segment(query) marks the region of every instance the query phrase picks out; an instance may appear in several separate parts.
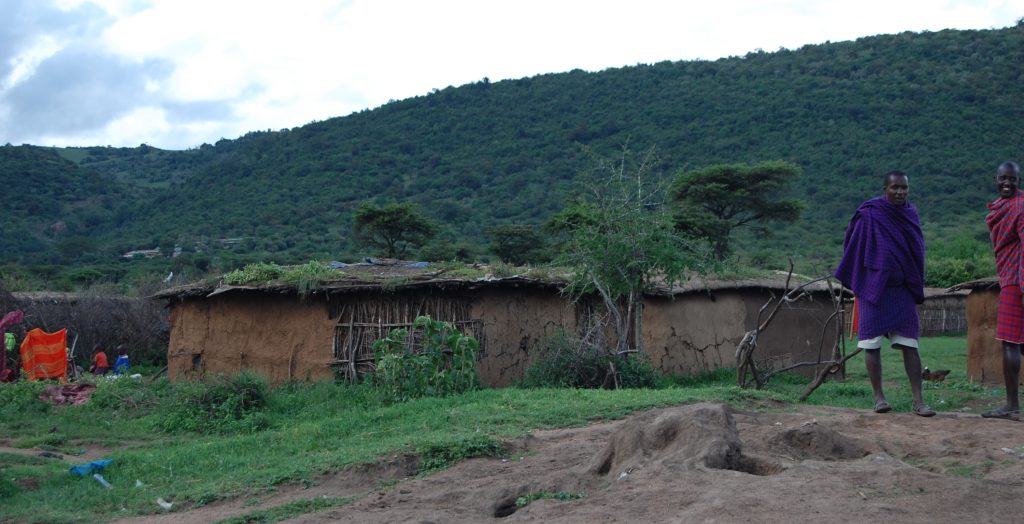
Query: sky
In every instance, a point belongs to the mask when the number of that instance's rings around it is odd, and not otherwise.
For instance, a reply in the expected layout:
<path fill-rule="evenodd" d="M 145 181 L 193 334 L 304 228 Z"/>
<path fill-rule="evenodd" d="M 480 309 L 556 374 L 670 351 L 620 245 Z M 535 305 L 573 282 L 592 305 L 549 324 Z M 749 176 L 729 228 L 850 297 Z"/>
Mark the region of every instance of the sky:
<path fill-rule="evenodd" d="M 255 131 L 285 129 L 381 106 L 386 103 L 488 78 L 491 82 L 580 69 L 590 71 L 655 62 L 717 58 L 883 34 L 944 29 L 987 29 L 1011 26 L 1024 15 L 1024 0 L 718 0 L 714 1 L 654 0 L 179 0 L 0 0 L 0 144 L 134 147 L 143 143 L 165 149 L 186 149 Z"/>

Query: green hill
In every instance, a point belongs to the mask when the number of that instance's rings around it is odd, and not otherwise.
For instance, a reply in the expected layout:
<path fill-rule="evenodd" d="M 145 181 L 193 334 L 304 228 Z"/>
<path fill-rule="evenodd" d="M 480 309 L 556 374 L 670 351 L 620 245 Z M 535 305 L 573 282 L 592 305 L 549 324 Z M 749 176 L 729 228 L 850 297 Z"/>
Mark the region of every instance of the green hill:
<path fill-rule="evenodd" d="M 709 164 L 780 159 L 801 165 L 804 175 L 790 192 L 808 204 L 800 222 L 774 229 L 772 239 L 741 237 L 736 247 L 743 257 L 781 262 L 786 254 L 798 255 L 801 266 L 822 271 L 838 258 L 844 226 L 857 203 L 880 192 L 882 173 L 898 168 L 911 176 L 911 198 L 920 208 L 931 250 L 951 238 L 984 238 L 983 216 L 995 166 L 1005 159 L 1020 159 L 1024 144 L 1020 128 L 1024 95 L 1024 27 L 995 30 L 903 33 L 709 61 L 665 62 L 588 73 L 581 71 L 451 87 L 365 111 L 288 130 L 259 132 L 187 151 L 99 148 L 63 150 L 85 173 L 100 172 L 108 183 L 124 189 L 124 206 L 97 215 L 105 232 L 95 237 L 97 243 L 145 246 L 169 240 L 186 246 L 228 238 L 244 238 L 243 250 L 284 261 L 356 255 L 348 244 L 351 212 L 361 200 L 412 200 L 444 227 L 447 239 L 484 246 L 488 227 L 508 223 L 541 223 L 579 190 L 574 180 L 590 165 L 584 146 L 598 155 L 614 156 L 625 142 L 638 151 L 655 146 L 664 176 Z M 32 249 L 53 248 L 42 234 Z M 20 258 L 25 248 L 9 249 L 7 257 Z"/>

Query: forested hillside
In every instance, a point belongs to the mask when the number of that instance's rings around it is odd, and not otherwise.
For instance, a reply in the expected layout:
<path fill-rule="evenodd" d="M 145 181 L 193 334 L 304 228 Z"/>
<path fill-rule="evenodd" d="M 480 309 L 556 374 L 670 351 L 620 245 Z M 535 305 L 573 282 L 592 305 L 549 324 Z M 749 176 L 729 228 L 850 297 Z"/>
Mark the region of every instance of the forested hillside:
<path fill-rule="evenodd" d="M 992 174 L 999 161 L 1022 158 L 1024 27 L 997 30 L 903 33 L 709 61 L 667 62 L 588 73 L 579 71 L 447 88 L 366 111 L 287 130 L 258 132 L 179 153 L 154 149 L 79 148 L 60 152 L 79 165 L 74 177 L 94 181 L 94 172 L 104 174 L 102 195 L 117 195 L 121 205 L 109 206 L 84 187 L 75 205 L 95 213 L 74 215 L 65 234 L 49 234 L 44 227 L 73 211 L 58 207 L 4 208 L 5 259 L 69 264 L 111 246 L 214 245 L 218 238 L 244 238 L 240 248 L 252 258 L 271 258 L 284 262 L 357 256 L 349 243 L 352 212 L 361 201 L 411 200 L 439 224 L 447 241 L 469 244 L 485 255 L 487 228 L 499 224 L 544 222 L 579 189 L 574 181 L 590 164 L 589 153 L 614 157 L 626 142 L 634 151 L 655 147 L 663 176 L 716 163 L 785 160 L 799 165 L 804 172 L 789 195 L 807 203 L 800 221 L 775 228 L 772 238 L 742 237 L 735 248 L 743 260 L 782 264 L 789 253 L 807 270 L 824 270 L 838 258 L 845 224 L 857 203 L 881 191 L 881 174 L 897 168 L 910 174 L 912 200 L 920 207 L 930 249 L 956 237 L 961 244 L 984 238 L 984 202 L 992 196 Z M 16 152 L 34 148 L 3 147 L 0 175 L 5 184 L 27 172 L 33 183 L 64 185 L 37 150 L 38 168 L 11 167 Z M 84 251 L 58 250 L 62 236 L 90 235 L 95 244 Z M 9 242 L 13 236 L 35 239 L 31 247 Z"/>

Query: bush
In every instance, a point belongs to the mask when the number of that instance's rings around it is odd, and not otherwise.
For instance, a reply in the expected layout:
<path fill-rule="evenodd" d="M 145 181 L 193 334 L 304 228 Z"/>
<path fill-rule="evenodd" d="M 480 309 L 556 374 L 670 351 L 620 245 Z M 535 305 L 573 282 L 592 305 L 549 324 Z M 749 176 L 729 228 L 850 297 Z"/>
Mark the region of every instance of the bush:
<path fill-rule="evenodd" d="M 505 451 L 505 446 L 500 442 L 487 435 L 476 435 L 444 443 L 433 443 L 422 446 L 417 450 L 422 458 L 419 468 L 419 473 L 426 473 L 445 469 L 464 459 L 487 456 L 492 457 L 501 456 Z"/>
<path fill-rule="evenodd" d="M 284 273 L 285 269 L 275 263 L 267 263 L 259 262 L 257 263 L 249 264 L 242 268 L 229 272 L 223 276 L 224 283 L 230 285 L 242 285 L 258 283 L 266 283 L 280 278 Z"/>
<path fill-rule="evenodd" d="M 402 401 L 425 396 L 444 396 L 468 391 L 479 387 L 479 378 L 475 365 L 475 357 L 479 349 L 479 344 L 474 338 L 463 333 L 452 324 L 435 320 L 427 316 L 419 316 L 413 323 L 413 332 L 403 329 L 394 329 L 383 339 L 374 342 L 373 347 L 377 368 L 370 377 L 371 383 L 389 400 Z M 422 347 L 417 347 L 416 340 L 421 340 Z"/>
<path fill-rule="evenodd" d="M 537 359 L 526 371 L 521 385 L 525 387 L 555 387 L 588 388 L 615 387 L 617 378 L 618 387 L 629 388 L 655 387 L 659 375 L 653 365 L 642 352 L 619 354 L 614 349 L 602 347 L 577 338 L 564 331 L 560 332 L 547 339 Z"/>
<path fill-rule="evenodd" d="M 91 396 L 90 403 L 94 408 L 107 409 L 133 418 L 143 416 L 159 406 L 169 387 L 169 382 L 165 379 L 149 384 L 142 381 L 123 377 L 116 380 L 98 380 L 97 389 Z"/>
<path fill-rule="evenodd" d="M 45 382 L 18 381 L 14 383 L 0 384 L 0 418 L 10 420 L 28 415 L 48 414 L 52 405 L 39 399 L 46 386 Z"/>
<path fill-rule="evenodd" d="M 232 377 L 219 376 L 208 382 L 197 382 L 177 384 L 175 393 L 170 396 L 170 404 L 156 420 L 157 429 L 167 432 L 189 431 L 203 433 L 226 433 L 259 431 L 269 427 L 269 418 L 260 412 L 267 404 L 269 393 L 268 383 L 259 374 L 244 372 Z"/>

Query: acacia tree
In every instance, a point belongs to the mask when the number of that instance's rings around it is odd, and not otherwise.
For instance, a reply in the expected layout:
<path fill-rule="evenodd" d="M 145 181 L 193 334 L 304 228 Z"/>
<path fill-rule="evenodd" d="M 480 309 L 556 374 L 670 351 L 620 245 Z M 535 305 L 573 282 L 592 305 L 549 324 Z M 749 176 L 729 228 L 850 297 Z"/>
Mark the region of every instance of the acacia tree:
<path fill-rule="evenodd" d="M 522 224 L 505 224 L 492 227 L 487 231 L 491 240 L 489 249 L 504 262 L 519 266 L 529 263 L 538 263 L 551 259 L 547 254 L 546 237 L 538 226 Z"/>
<path fill-rule="evenodd" d="M 755 164 L 718 164 L 680 174 L 673 183 L 671 191 L 676 208 L 674 216 L 676 228 L 681 232 L 711 241 L 718 260 L 724 259 L 730 252 L 729 243 L 730 235 L 734 229 L 745 226 L 757 226 L 767 233 L 766 223 L 774 221 L 791 222 L 797 220 L 803 204 L 796 200 L 778 200 L 779 196 L 800 173 L 800 168 L 794 164 L 781 161 L 768 161 Z"/>
<path fill-rule="evenodd" d="M 353 217 L 353 239 L 358 246 L 375 249 L 390 258 L 403 256 L 412 248 L 421 246 L 436 234 L 437 226 L 427 218 L 411 202 L 392 203 L 380 207 L 364 201 L 356 210 Z"/>
<path fill-rule="evenodd" d="M 649 173 L 653 150 L 637 158 L 626 149 L 617 163 L 599 162 L 598 182 L 590 185 L 587 198 L 562 214 L 572 219 L 561 221 L 561 227 L 570 229 L 568 241 L 558 261 L 573 269 L 573 276 L 567 290 L 578 298 L 586 293 L 597 293 L 611 317 L 617 341 L 617 352 L 626 352 L 631 338 L 635 333 L 638 348 L 642 347 L 641 326 L 643 294 L 653 288 L 656 283 L 670 286 L 686 278 L 689 271 L 701 268 L 705 257 L 701 244 L 682 235 L 676 230 L 671 216 L 663 204 L 665 190 Z"/>

